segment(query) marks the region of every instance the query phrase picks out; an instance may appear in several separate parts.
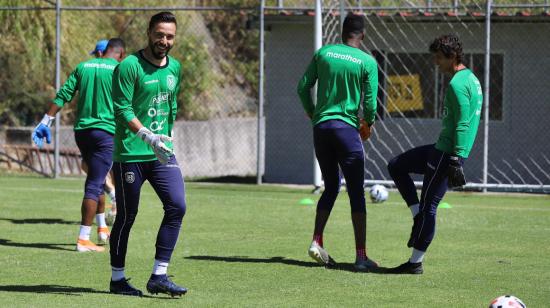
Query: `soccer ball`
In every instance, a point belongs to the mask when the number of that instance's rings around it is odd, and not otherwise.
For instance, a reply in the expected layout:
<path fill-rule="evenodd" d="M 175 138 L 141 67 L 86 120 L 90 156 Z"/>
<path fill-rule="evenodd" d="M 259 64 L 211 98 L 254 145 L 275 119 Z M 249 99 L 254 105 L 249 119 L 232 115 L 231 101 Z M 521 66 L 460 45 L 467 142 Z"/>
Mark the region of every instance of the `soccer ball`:
<path fill-rule="evenodd" d="M 369 191 L 371 201 L 374 203 L 381 203 L 387 200 L 389 195 L 388 191 L 385 186 L 377 184 L 371 187 Z"/>
<path fill-rule="evenodd" d="M 520 299 L 514 296 L 510 295 L 505 295 L 497 298 L 493 300 L 489 306 L 489 308 L 525 308 L 526 306 Z"/>

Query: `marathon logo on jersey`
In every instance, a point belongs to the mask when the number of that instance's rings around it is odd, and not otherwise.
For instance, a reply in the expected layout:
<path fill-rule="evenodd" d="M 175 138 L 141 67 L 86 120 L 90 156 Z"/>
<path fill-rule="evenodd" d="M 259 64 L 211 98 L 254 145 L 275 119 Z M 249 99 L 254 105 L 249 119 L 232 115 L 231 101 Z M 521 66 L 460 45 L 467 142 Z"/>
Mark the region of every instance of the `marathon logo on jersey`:
<path fill-rule="evenodd" d="M 346 55 L 338 53 L 332 52 L 327 52 L 326 56 L 331 58 L 340 59 L 352 62 L 358 64 L 362 64 L 362 61 L 350 55 Z"/>
<path fill-rule="evenodd" d="M 174 89 L 176 85 L 176 78 L 172 75 L 168 75 L 167 78 L 167 86 L 169 90 L 174 90 Z"/>
<path fill-rule="evenodd" d="M 159 105 L 165 103 L 169 103 L 167 102 L 171 101 L 171 92 L 162 92 L 152 98 L 150 105 Z"/>
<path fill-rule="evenodd" d="M 135 174 L 132 172 L 126 172 L 124 175 L 125 181 L 130 184 L 134 183 L 135 179 Z"/>
<path fill-rule="evenodd" d="M 84 66 L 86 68 L 96 68 L 103 69 L 114 70 L 116 66 L 115 65 L 111 65 L 103 63 L 85 63 Z"/>

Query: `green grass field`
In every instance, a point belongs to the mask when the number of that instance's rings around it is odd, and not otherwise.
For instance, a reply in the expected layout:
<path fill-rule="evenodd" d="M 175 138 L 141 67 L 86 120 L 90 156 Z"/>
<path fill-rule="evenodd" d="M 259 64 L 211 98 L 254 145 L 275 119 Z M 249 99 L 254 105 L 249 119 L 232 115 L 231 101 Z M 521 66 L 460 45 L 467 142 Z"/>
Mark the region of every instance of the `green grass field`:
<path fill-rule="evenodd" d="M 517 295 L 530 307 L 548 307 L 550 300 L 550 196 L 499 194 L 448 193 L 444 201 L 452 205 L 452 209 L 440 209 L 438 216 L 438 233 L 424 261 L 425 274 L 416 276 L 357 273 L 350 270 L 354 259 L 354 244 L 347 194 L 340 195 L 325 233 L 325 246 L 340 265 L 337 269 L 326 269 L 313 263 L 307 255 L 315 210 L 315 206 L 298 204 L 301 198 L 319 198 L 304 189 L 271 186 L 187 184 L 188 209 L 169 271 L 175 281 L 189 288 L 188 295 L 175 299 L 165 296 L 137 298 L 109 295 L 108 290 L 110 270 L 108 253 L 78 253 L 74 250 L 79 224 L 83 178 L 54 180 L 32 177 L 2 175 L 0 182 L 0 303 L 16 307 L 66 307 L 217 306 L 267 306 L 486 307 L 492 298 L 505 294 Z M 405 247 L 412 220 L 408 209 L 396 193 L 391 193 L 389 201 L 383 204 L 368 204 L 368 255 L 384 266 L 396 266 L 410 257 L 410 250 Z M 161 204 L 150 186 L 145 184 L 139 214 L 130 239 L 126 272 L 132 283 L 143 290 L 152 268 L 155 238 L 162 215 Z"/>

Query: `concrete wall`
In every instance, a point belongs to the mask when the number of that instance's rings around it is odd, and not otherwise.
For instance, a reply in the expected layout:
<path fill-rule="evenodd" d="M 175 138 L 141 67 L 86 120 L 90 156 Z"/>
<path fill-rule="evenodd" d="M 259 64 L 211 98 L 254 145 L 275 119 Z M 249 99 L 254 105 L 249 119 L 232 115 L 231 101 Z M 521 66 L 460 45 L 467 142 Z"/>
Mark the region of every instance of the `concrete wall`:
<path fill-rule="evenodd" d="M 550 184 L 550 142 L 550 122 L 547 118 L 550 113 L 550 78 L 546 70 L 550 65 L 550 41 L 541 38 L 542 33 L 550 33 L 550 22 L 538 23 L 493 23 L 492 28 L 492 52 L 504 54 L 503 75 L 503 110 L 502 121 L 490 121 L 489 148 L 489 182 L 495 183 L 538 184 Z M 305 116 L 296 92 L 296 86 L 311 58 L 313 50 L 313 17 L 272 17 L 267 22 L 269 30 L 266 39 L 266 164 L 265 180 L 269 182 L 296 183 L 313 183 L 313 155 L 312 130 Z M 368 20 L 366 46 L 369 48 L 397 52 L 418 52 L 425 53 L 431 40 L 438 35 L 452 32 L 459 33 L 466 53 L 483 53 L 485 47 L 484 24 L 476 22 L 463 23 L 450 21 L 427 23 L 409 23 L 389 22 L 381 24 L 379 18 Z M 367 156 L 366 179 L 389 179 L 385 166 L 392 157 L 412 147 L 435 142 L 441 127 L 440 119 L 419 119 L 387 118 L 376 123 L 374 136 L 365 145 Z M 467 162 L 466 172 L 469 181 L 482 182 L 483 124 L 482 120 L 474 147 Z"/>
<path fill-rule="evenodd" d="M 196 122 L 179 121 L 174 125 L 174 143 L 176 156 L 185 177 L 191 177 L 247 176 L 256 174 L 257 148 L 257 118 L 230 118 L 216 120 Z M 32 127 L 14 128 L 0 130 L 0 140 L 6 140 L 0 144 L 0 152 L 5 150 L 1 145 L 6 144 L 31 145 L 31 139 Z M 62 149 L 76 149 L 72 127 L 62 126 L 60 132 L 60 143 Z M 63 168 L 62 174 L 71 174 L 68 168 Z M 48 168 L 47 173 L 52 172 Z"/>

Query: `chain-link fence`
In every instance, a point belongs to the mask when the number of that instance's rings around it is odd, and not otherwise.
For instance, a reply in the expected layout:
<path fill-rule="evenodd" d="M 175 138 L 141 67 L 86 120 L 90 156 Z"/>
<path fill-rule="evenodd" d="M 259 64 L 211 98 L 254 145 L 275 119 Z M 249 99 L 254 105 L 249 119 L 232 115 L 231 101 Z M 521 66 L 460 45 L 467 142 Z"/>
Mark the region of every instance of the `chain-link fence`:
<path fill-rule="evenodd" d="M 2 70 L 0 74 L 0 124 L 9 128 L 4 131 L 3 162 L 21 163 L 50 174 L 54 171 L 47 162 L 41 169 L 37 159 L 51 159 L 53 143 L 45 147 L 50 154 L 34 152 L 30 137 L 31 129 L 41 118 L 55 94 L 56 51 L 60 52 L 60 79 L 61 85 L 77 64 L 92 57 L 89 53 L 99 39 L 119 37 L 125 41 L 128 54 L 147 46 L 146 32 L 150 16 L 162 10 L 169 10 L 175 13 L 178 23 L 176 42 L 170 54 L 182 63 L 181 91 L 178 97 L 179 109 L 174 131 L 175 141 L 175 152 L 185 175 L 189 177 L 252 176 L 259 170 L 257 166 L 258 52 L 258 29 L 246 28 L 248 13 L 258 13 L 251 7 L 228 6 L 222 1 L 175 0 L 162 2 L 142 0 L 138 1 L 92 1 L 74 0 L 52 1 L 30 0 L 25 2 L 4 0 L 0 2 L 0 13 L 7 26 L 0 31 L 3 39 L 0 45 Z M 74 121 L 75 102 L 65 105 L 61 112 L 61 126 L 58 139 L 61 156 L 59 174 L 74 173 L 78 170 L 68 169 L 64 154 L 77 148 L 70 124 Z M 60 43 L 56 46 L 56 20 L 60 26 Z M 59 6 L 60 16 L 56 18 L 56 2 Z M 16 145 L 20 155 L 16 155 L 11 145 Z M 12 129 L 28 125 L 29 129 Z"/>
<path fill-rule="evenodd" d="M 145 47 L 147 21 L 155 11 L 170 10 L 176 13 L 179 22 L 177 42 L 171 54 L 181 61 L 184 72 L 179 100 L 180 111 L 175 129 L 176 151 L 185 175 L 193 177 L 235 175 L 262 175 L 264 167 L 262 152 L 265 143 L 265 180 L 269 182 L 313 183 L 314 166 L 311 127 L 304 115 L 295 88 L 313 53 L 314 25 L 314 1 L 294 0 L 263 0 L 265 25 L 261 32 L 258 23 L 246 22 L 258 20 L 258 1 L 175 0 L 163 2 L 162 7 L 152 1 L 102 1 L 64 0 L 60 8 L 60 49 L 56 45 L 54 1 L 29 0 L 23 5 L 17 0 L 0 0 L 0 13 L 7 25 L 1 30 L 0 57 L 0 123 L 9 127 L 31 125 L 37 122 L 55 93 L 55 51 L 60 50 L 60 76 L 62 82 L 79 62 L 85 60 L 98 38 L 121 37 L 127 42 L 129 52 Z M 390 183 L 385 165 L 392 157 L 412 147 L 434 142 L 440 130 L 443 98 L 449 78 L 436 70 L 428 51 L 428 44 L 435 36 L 450 32 L 457 33 L 464 43 L 465 63 L 477 76 L 488 91 L 488 131 L 483 119 L 466 170 L 470 186 L 530 190 L 548 189 L 550 182 L 550 150 L 545 140 L 550 127 L 544 116 L 549 113 L 547 77 L 543 70 L 549 62 L 546 52 L 548 43 L 543 37 L 550 27 L 548 1 L 494 1 L 491 6 L 491 18 L 487 19 L 486 1 L 399 1 L 323 0 L 323 44 L 340 42 L 340 22 L 349 11 L 365 15 L 367 34 L 363 48 L 377 59 L 379 66 L 379 107 L 375 133 L 365 145 L 367 160 L 365 172 L 368 182 Z M 32 127 L 1 134 L 4 164 L 6 154 L 19 161 L 31 161 L 30 131 Z M 258 121 L 258 97 L 262 89 L 258 77 L 260 61 L 265 61 L 266 132 L 263 140 L 263 121 Z M 59 141 L 61 152 L 70 154 L 75 145 L 70 125 L 60 129 Z M 71 124 L 73 103 L 61 112 L 61 124 Z M 24 149 L 19 159 L 6 146 L 18 144 Z M 259 58 L 260 39 L 265 33 L 265 53 Z M 61 173 L 75 173 L 62 166 Z M 486 55 L 490 61 L 486 68 Z M 52 173 L 46 166 L 45 173 Z"/>
<path fill-rule="evenodd" d="M 465 168 L 469 187 L 529 190 L 550 190 L 550 146 L 545 141 L 550 124 L 545 118 L 550 112 L 547 85 L 550 81 L 544 72 L 549 59 L 545 54 L 549 46 L 543 37 L 550 29 L 550 18 L 547 1 L 535 1 L 512 4 L 509 0 L 492 3 L 488 20 L 486 2 L 478 1 L 412 1 L 402 2 L 382 1 L 384 6 L 362 5 L 361 1 L 325 0 L 323 4 L 323 44 L 340 43 L 341 18 L 350 11 L 365 16 L 367 34 L 362 48 L 375 57 L 379 65 L 378 115 L 373 135 L 365 145 L 367 183 L 393 184 L 386 169 L 387 162 L 393 157 L 413 147 L 436 142 L 440 131 L 444 95 L 450 78 L 438 71 L 428 50 L 430 42 L 440 34 L 455 33 L 462 39 L 465 56 L 464 62 L 474 73 L 482 83 L 488 103 L 488 127 L 482 113 L 476 141 Z M 266 86 L 267 92 L 266 115 L 266 178 L 278 181 L 313 182 L 313 158 L 310 127 L 305 119 L 296 94 L 289 98 L 279 98 L 280 93 L 294 93 L 296 85 L 312 56 L 314 29 L 311 11 L 289 10 L 283 15 L 274 6 L 266 21 L 272 41 L 267 43 L 267 76 L 276 75 Z M 287 170 L 278 166 L 285 160 L 291 161 Z M 291 148 L 303 152 L 290 157 L 288 152 Z M 301 140 L 283 147 L 290 140 Z M 288 172 L 298 168 L 298 175 Z"/>

